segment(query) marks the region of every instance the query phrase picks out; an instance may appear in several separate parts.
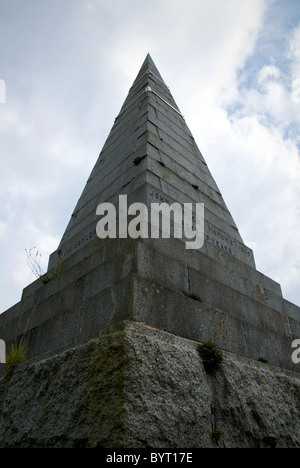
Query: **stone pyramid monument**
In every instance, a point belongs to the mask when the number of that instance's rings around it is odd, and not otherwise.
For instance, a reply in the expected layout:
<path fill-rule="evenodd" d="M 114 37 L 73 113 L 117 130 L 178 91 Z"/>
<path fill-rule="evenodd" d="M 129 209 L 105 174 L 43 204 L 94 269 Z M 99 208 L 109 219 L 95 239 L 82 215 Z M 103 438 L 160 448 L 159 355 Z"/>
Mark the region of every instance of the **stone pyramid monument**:
<path fill-rule="evenodd" d="M 3 404 L 0 408 L 0 447 L 200 448 L 207 447 L 300 447 L 300 365 L 292 360 L 292 344 L 300 335 L 300 309 L 283 298 L 280 285 L 256 270 L 253 252 L 245 244 L 185 120 L 151 57 L 147 55 L 115 122 L 76 206 L 56 252 L 51 255 L 47 274 L 25 288 L 20 302 L 0 316 L 0 338 L 8 345 L 22 342 L 28 348 L 28 359 L 0 379 L 0 393 Z M 153 204 L 204 203 L 204 243 L 202 249 L 187 249 L 183 238 L 132 238 L 120 235 L 113 238 L 100 239 L 96 233 L 98 204 L 109 203 L 120 211 L 120 195 L 126 195 L 128 204 L 142 203 L 150 209 Z M 222 365 L 214 372 L 208 370 L 199 345 L 208 342 L 223 353 Z"/>

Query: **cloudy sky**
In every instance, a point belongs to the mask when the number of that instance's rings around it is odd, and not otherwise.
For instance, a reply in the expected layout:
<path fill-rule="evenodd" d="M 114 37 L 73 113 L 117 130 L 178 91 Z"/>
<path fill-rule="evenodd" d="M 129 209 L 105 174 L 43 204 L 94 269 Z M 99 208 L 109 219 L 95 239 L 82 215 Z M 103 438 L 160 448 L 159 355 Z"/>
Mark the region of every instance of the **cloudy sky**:
<path fill-rule="evenodd" d="M 41 266 L 46 270 L 49 254 L 56 249 L 72 212 L 107 136 L 146 55 L 150 53 L 182 112 L 237 224 L 245 243 L 254 250 L 258 270 L 280 283 L 285 298 L 300 306 L 300 4 L 299 0 L 157 0 L 150 2 L 135 0 L 0 0 L 0 237 L 1 245 L 0 270 L 0 313 L 20 300 L 22 289 L 36 279 L 27 263 L 26 249 L 36 248 L 43 254 Z"/>

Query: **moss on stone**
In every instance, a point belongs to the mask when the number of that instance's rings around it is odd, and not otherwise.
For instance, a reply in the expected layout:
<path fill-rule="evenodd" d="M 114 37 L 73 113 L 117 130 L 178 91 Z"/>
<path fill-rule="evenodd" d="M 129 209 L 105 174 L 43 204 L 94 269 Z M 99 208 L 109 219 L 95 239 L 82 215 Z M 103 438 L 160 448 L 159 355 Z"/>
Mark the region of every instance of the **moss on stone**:
<path fill-rule="evenodd" d="M 108 334 L 99 340 L 95 341 L 90 357 L 89 380 L 89 384 L 91 395 L 91 399 L 92 413 L 101 416 L 97 422 L 95 428 L 98 432 L 96 439 L 101 443 L 101 447 L 107 448 L 107 435 L 114 431 L 116 447 L 122 447 L 122 435 L 124 432 L 124 417 L 123 417 L 125 398 L 126 370 L 126 352 L 123 332 L 114 335 Z"/>

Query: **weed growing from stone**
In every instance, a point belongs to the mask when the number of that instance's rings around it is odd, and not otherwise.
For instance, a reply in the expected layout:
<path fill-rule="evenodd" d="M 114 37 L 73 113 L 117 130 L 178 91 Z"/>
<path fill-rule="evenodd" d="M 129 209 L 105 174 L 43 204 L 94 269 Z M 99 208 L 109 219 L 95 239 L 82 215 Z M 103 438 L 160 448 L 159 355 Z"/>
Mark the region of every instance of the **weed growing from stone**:
<path fill-rule="evenodd" d="M 214 428 L 216 429 L 213 429 L 212 434 L 212 439 L 215 444 L 218 445 L 218 443 L 221 439 L 223 434 L 218 428 Z"/>
<path fill-rule="evenodd" d="M 62 266 L 63 256 L 60 251 L 56 267 L 52 273 L 50 274 L 44 272 L 40 264 L 42 256 L 38 250 L 34 253 L 35 247 L 29 250 L 25 249 L 27 256 L 27 260 L 30 267 L 35 276 L 44 284 L 46 284 L 57 277 L 61 274 Z"/>
<path fill-rule="evenodd" d="M 200 345 L 198 345 L 197 350 L 203 362 L 204 368 L 207 373 L 213 373 L 219 369 L 223 361 L 223 354 L 222 352 L 215 343 L 210 340 Z"/>
<path fill-rule="evenodd" d="M 201 298 L 202 297 L 200 297 L 195 294 L 189 293 L 184 291 L 184 295 L 192 299 L 202 303 L 203 302 Z"/>
<path fill-rule="evenodd" d="M 136 166 L 140 164 L 146 157 L 146 155 L 143 155 L 145 156 L 135 158 L 134 163 Z"/>
<path fill-rule="evenodd" d="M 7 354 L 6 357 L 6 367 L 7 365 L 6 373 L 6 377 L 11 377 L 13 373 L 13 372 L 17 365 L 25 361 L 26 361 L 28 351 L 24 344 L 23 345 L 22 341 L 17 345 L 14 343 L 11 344 Z"/>

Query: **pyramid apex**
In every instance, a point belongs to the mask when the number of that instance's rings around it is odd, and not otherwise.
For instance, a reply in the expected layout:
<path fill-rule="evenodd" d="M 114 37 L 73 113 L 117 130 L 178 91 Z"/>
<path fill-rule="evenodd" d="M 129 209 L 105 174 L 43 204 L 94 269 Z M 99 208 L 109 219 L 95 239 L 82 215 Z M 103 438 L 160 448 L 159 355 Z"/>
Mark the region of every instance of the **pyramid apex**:
<path fill-rule="evenodd" d="M 165 83 L 154 62 L 150 54 L 151 53 L 147 53 L 146 57 L 138 74 L 134 82 L 135 83 L 145 74 L 150 72 L 151 73 L 155 75 L 160 80 L 164 83 Z"/>
<path fill-rule="evenodd" d="M 155 66 L 154 62 L 149 52 L 148 51 L 146 58 L 145 57 L 145 62 L 148 61 L 146 62 L 151 63 Z"/>

